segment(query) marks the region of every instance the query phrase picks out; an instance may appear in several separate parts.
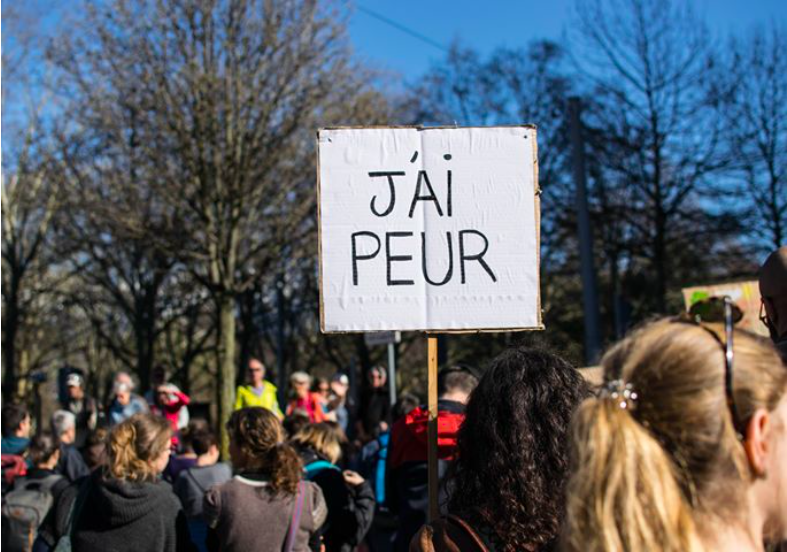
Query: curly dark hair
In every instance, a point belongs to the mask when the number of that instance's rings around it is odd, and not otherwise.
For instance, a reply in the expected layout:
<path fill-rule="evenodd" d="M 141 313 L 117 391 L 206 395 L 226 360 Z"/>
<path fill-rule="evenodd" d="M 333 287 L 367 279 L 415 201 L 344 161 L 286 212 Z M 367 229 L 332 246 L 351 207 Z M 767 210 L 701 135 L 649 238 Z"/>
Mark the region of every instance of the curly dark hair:
<path fill-rule="evenodd" d="M 568 429 L 572 414 L 589 392 L 588 386 L 577 370 L 564 360 L 548 352 L 519 347 L 507 350 L 494 359 L 471 396 L 466 409 L 466 417 L 458 434 L 457 457 L 450 470 L 446 484 L 450 494 L 448 509 L 491 537 L 504 550 L 525 550 L 535 545 L 539 550 L 557 537 L 564 514 L 564 491 L 569 465 Z"/>

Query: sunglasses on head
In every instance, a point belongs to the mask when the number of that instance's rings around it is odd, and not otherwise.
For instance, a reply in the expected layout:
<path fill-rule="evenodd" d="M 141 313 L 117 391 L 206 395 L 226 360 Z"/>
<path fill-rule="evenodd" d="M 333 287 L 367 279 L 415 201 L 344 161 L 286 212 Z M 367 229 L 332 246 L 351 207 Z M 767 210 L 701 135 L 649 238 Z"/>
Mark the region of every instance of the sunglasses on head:
<path fill-rule="evenodd" d="M 734 324 L 740 321 L 743 316 L 741 309 L 727 296 L 704 299 L 693 304 L 687 313 L 688 319 L 682 317 L 681 321 L 697 324 L 709 333 L 720 345 L 724 353 L 725 363 L 725 391 L 726 401 L 731 414 L 734 427 L 739 440 L 744 440 L 744 425 L 739 416 L 734 399 L 733 386 L 733 369 L 734 353 L 733 344 Z M 725 339 L 723 343 L 715 332 L 704 326 L 705 323 L 723 323 Z"/>

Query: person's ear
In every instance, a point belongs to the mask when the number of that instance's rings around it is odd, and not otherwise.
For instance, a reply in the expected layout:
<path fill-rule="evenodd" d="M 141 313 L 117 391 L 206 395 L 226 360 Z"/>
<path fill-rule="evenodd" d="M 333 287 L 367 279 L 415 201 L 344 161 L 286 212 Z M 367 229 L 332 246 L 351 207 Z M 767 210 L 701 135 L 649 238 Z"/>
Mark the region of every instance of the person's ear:
<path fill-rule="evenodd" d="M 770 452 L 770 447 L 766 437 L 769 429 L 770 419 L 769 413 L 764 409 L 758 408 L 751 417 L 746 427 L 745 434 L 744 448 L 753 474 L 757 477 L 762 477 L 766 475 L 768 459 Z"/>

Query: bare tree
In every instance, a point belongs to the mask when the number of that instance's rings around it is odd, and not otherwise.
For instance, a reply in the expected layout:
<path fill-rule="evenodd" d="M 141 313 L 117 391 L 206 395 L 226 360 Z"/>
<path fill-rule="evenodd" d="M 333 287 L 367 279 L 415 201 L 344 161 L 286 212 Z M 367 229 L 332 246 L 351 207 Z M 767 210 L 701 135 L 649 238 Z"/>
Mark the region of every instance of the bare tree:
<path fill-rule="evenodd" d="M 180 214 L 179 225 L 171 231 L 188 239 L 175 249 L 194 277 L 210 292 L 217 313 L 219 367 L 216 378 L 220 420 L 226 420 L 233 405 L 236 369 L 235 326 L 236 297 L 258 277 L 259 272 L 248 267 L 274 267 L 285 252 L 275 234 L 297 238 L 309 229 L 302 222 L 314 212 L 312 131 L 322 123 L 329 124 L 349 99 L 362 94 L 366 86 L 351 63 L 343 26 L 329 9 L 312 2 L 227 0 L 215 2 L 141 1 L 98 4 L 90 9 L 80 34 L 63 36 L 53 53 L 68 79 L 68 88 L 93 103 L 105 101 L 108 94 L 136 112 L 141 161 L 152 169 L 145 182 L 164 205 L 175 206 Z"/>
<path fill-rule="evenodd" d="M 723 127 L 714 115 L 706 81 L 711 73 L 713 54 L 710 38 L 704 26 L 684 2 L 667 0 L 580 0 L 577 4 L 578 21 L 572 36 L 573 55 L 578 69 L 587 82 L 596 108 L 589 118 L 594 128 L 602 129 L 593 154 L 600 156 L 606 170 L 604 176 L 607 186 L 618 185 L 626 189 L 619 197 L 626 202 L 614 210 L 625 217 L 634 263 L 643 259 L 652 275 L 652 310 L 667 312 L 667 290 L 676 277 L 673 254 L 689 228 L 696 234 L 704 233 L 711 218 L 702 208 L 701 195 L 711 195 L 710 177 L 725 167 L 727 160 L 722 151 Z M 608 200 L 617 195 L 607 193 Z"/>
<path fill-rule="evenodd" d="M 157 343 L 168 327 L 191 306 L 187 300 L 191 296 L 178 282 L 188 275 L 173 250 L 177 243 L 183 243 L 182 237 L 172 229 L 178 225 L 177 209 L 161 203 L 148 184 L 150 167 L 139 153 L 132 111 L 111 108 L 123 104 L 123 98 L 115 98 L 115 104 L 93 101 L 72 112 L 71 122 L 81 123 L 90 130 L 79 132 L 60 133 L 60 176 L 68 193 L 58 221 L 58 252 L 82 285 L 72 290 L 70 301 L 80 306 L 91 322 L 93 330 L 125 368 L 138 374 L 143 389 L 147 389 L 156 358 Z"/>
<path fill-rule="evenodd" d="M 56 260 L 51 253 L 52 221 L 61 203 L 61 195 L 54 185 L 45 154 L 40 150 L 43 146 L 34 132 L 35 125 L 31 125 L 24 147 L 12 167 L 3 166 L 2 197 L 2 263 L 3 333 L 2 337 L 3 363 L 3 396 L 8 399 L 17 393 L 19 376 L 28 371 L 29 362 L 20 362 L 20 353 L 24 348 L 19 346 L 25 331 L 29 332 L 37 320 L 42 301 L 47 301 L 60 281 L 56 271 Z"/>
<path fill-rule="evenodd" d="M 747 198 L 744 216 L 748 213 L 749 227 L 755 239 L 765 241 L 767 250 L 777 248 L 787 243 L 787 35 L 783 26 L 774 25 L 769 28 L 756 28 L 744 39 L 732 39 L 726 49 L 726 54 L 718 72 L 719 114 L 726 125 L 730 157 L 733 161 L 733 177 L 741 184 L 742 196 Z"/>

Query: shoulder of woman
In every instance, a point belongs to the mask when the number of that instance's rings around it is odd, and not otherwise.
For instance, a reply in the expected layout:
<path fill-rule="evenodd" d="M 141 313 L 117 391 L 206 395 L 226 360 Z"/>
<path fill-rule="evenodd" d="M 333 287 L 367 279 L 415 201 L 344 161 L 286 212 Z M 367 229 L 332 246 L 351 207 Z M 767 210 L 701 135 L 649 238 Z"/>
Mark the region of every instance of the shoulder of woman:
<path fill-rule="evenodd" d="M 216 528 L 221 512 L 221 500 L 222 488 L 230 482 L 224 484 L 213 486 L 207 491 L 205 493 L 203 497 L 203 518 L 210 528 Z"/>
<path fill-rule="evenodd" d="M 303 484 L 307 490 L 309 499 L 306 503 L 311 505 L 309 509 L 312 515 L 313 525 L 315 529 L 320 527 L 326 520 L 328 511 L 327 504 L 321 488 L 317 485 L 306 480 Z"/>
<path fill-rule="evenodd" d="M 301 484 L 305 490 L 310 496 L 315 497 L 319 496 L 322 497 L 323 493 L 319 485 L 311 481 L 303 480 Z"/>

